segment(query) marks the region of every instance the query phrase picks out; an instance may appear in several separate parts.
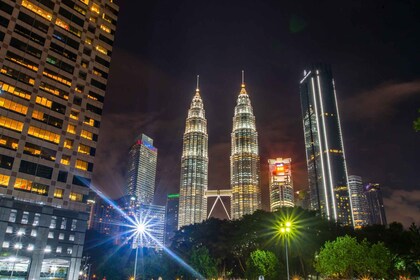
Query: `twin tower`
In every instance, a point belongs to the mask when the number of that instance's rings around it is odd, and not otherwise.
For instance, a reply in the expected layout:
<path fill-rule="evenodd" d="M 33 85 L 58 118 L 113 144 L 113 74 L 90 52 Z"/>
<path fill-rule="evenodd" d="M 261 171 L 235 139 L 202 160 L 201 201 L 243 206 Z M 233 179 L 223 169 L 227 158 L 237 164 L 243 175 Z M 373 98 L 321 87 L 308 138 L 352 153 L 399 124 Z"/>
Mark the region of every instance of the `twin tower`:
<path fill-rule="evenodd" d="M 231 203 L 231 217 L 236 220 L 246 214 L 251 214 L 256 210 L 261 208 L 261 194 L 259 182 L 260 170 L 260 163 L 258 147 L 258 134 L 256 130 L 255 118 L 249 97 L 246 90 L 242 71 L 242 80 L 241 89 L 237 99 L 233 120 L 233 127 L 231 135 L 230 180 L 232 198 Z M 201 222 L 207 218 L 207 198 L 206 194 L 208 187 L 208 145 L 207 122 L 203 103 L 197 80 L 197 88 L 190 107 L 186 121 L 186 126 L 183 138 L 183 149 L 182 153 L 178 228 L 183 226 Z"/>

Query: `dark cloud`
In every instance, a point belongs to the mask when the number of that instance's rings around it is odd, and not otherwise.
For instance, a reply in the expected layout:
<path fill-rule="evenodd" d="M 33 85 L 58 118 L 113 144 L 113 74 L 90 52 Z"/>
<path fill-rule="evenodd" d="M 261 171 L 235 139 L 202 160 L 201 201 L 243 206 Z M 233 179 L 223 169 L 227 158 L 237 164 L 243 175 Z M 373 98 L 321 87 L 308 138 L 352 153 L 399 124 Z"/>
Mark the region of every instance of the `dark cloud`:
<path fill-rule="evenodd" d="M 387 219 L 388 223 L 396 221 L 402 223 L 405 227 L 409 227 L 413 223 L 420 224 L 420 190 L 415 190 L 409 191 L 402 189 L 395 189 L 390 193 L 388 197 L 384 199 L 384 203 L 386 210 Z"/>

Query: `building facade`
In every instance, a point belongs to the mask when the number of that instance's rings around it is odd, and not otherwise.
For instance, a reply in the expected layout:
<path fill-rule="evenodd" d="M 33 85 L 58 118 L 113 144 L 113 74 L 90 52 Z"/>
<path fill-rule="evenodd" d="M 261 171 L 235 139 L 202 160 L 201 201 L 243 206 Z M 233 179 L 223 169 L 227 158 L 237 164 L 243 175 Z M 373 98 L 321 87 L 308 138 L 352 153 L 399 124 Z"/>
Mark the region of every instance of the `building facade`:
<path fill-rule="evenodd" d="M 165 241 L 164 243 L 166 247 L 170 246 L 172 242 L 172 238 L 173 238 L 178 228 L 179 206 L 179 199 L 180 195 L 178 194 L 168 194 L 167 197 L 166 207 L 165 228 Z"/>
<path fill-rule="evenodd" d="M 1 0 L 0 11 L 0 39 L 2 43 L 0 56 L 0 195 L 31 204 L 36 208 L 38 204 L 85 213 L 90 212 L 87 203 L 106 87 L 119 7 L 111 0 L 87 0 L 79 1 L 61 0 L 25 0 L 9 1 Z M 80 259 L 76 257 L 70 259 L 68 279 L 77 279 L 72 270 L 79 270 Z M 1 248 L 5 254 L 14 254 L 14 248 Z M 40 279 L 44 277 L 42 273 L 31 278 Z M 33 252 L 40 250 L 35 243 Z M 31 258 L 30 262 L 43 262 Z M 44 271 L 42 267 L 36 271 Z"/>
<path fill-rule="evenodd" d="M 320 212 L 322 216 L 334 220 L 343 225 L 353 225 L 353 220 L 350 199 L 348 184 L 348 179 L 346 163 L 337 99 L 331 68 L 329 65 L 321 64 L 317 64 L 309 67 L 304 71 L 304 76 L 300 83 L 300 93 L 306 153 L 308 172 L 309 186 L 311 201 L 311 208 Z"/>
<path fill-rule="evenodd" d="M 197 85 L 196 92 L 194 96 L 187 116 L 185 132 L 183 138 L 183 148 L 181 162 L 181 175 L 180 186 L 179 209 L 179 214 L 178 229 L 183 226 L 201 222 L 207 218 L 207 201 L 205 197 L 205 193 L 208 187 L 208 145 L 207 124 L 203 102 Z"/>
<path fill-rule="evenodd" d="M 261 207 L 261 195 L 259 182 L 260 170 L 260 162 L 258 146 L 258 134 L 256 128 L 254 115 L 249 96 L 246 91 L 244 81 L 242 81 L 241 90 L 238 97 L 233 120 L 233 129 L 231 135 L 230 177 L 232 194 L 231 209 L 231 215 L 233 219 L 238 219 L 247 214 L 251 214 Z"/>
<path fill-rule="evenodd" d="M 115 235 L 119 229 L 117 225 L 117 220 L 118 214 L 116 211 L 114 206 L 97 195 L 95 199 L 95 202 L 92 207 L 89 229 L 95 230 L 102 234 L 107 235 Z"/>
<path fill-rule="evenodd" d="M 383 201 L 382 192 L 380 187 L 379 184 L 373 183 L 368 183 L 370 184 L 366 185 L 364 191 L 367 199 L 369 211 L 369 220 L 370 224 L 374 225 L 375 224 L 383 225 L 387 225 L 387 221 Z"/>
<path fill-rule="evenodd" d="M 353 215 L 354 219 L 354 228 L 360 228 L 370 224 L 369 219 L 369 208 L 365 192 L 363 191 L 365 190 L 363 185 L 362 178 L 359 176 L 353 175 L 349 175 L 348 180 L 349 178 L 349 187 L 351 195 L 351 199 Z"/>
<path fill-rule="evenodd" d="M 164 244 L 165 220 L 165 213 L 166 211 L 165 206 L 153 205 L 148 205 L 142 204 L 138 209 L 138 220 L 145 224 L 145 233 L 137 236 L 134 238 L 132 247 L 135 248 L 138 246 L 144 248 L 152 248 L 159 251 L 163 249 L 162 247 Z"/>
<path fill-rule="evenodd" d="M 153 145 L 153 139 L 142 133 L 136 140 L 129 152 L 129 157 L 127 177 L 126 194 L 135 197 L 138 204 L 151 204 L 153 203 L 155 188 L 156 169 L 157 163 L 157 150 Z"/>
<path fill-rule="evenodd" d="M 275 211 L 283 207 L 294 207 L 294 196 L 292 175 L 291 166 L 291 158 L 277 158 L 268 160 L 269 166 L 269 180 L 270 202 L 270 211 Z"/>

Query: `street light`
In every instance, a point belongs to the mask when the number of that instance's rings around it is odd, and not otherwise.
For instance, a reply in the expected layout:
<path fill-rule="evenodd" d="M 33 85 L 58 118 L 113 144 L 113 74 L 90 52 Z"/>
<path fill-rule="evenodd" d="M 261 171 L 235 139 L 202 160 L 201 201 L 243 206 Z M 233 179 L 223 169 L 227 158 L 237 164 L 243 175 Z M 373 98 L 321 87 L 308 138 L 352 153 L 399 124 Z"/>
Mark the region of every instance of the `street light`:
<path fill-rule="evenodd" d="M 281 235 L 285 237 L 285 248 L 286 260 L 287 278 L 289 280 L 290 278 L 289 272 L 288 253 L 288 239 L 290 232 L 291 234 L 292 226 L 292 222 L 288 221 L 285 221 L 279 225 L 279 230 Z"/>
<path fill-rule="evenodd" d="M 133 279 L 136 280 L 137 274 L 137 268 L 139 244 L 140 242 L 139 243 L 140 236 L 142 236 L 146 231 L 146 224 L 142 223 L 144 222 L 139 222 L 136 226 L 136 233 L 135 231 L 137 242 L 136 247 L 136 251 L 134 268 L 134 272 Z"/>
<path fill-rule="evenodd" d="M 16 249 L 16 253 L 15 256 L 12 261 L 13 261 L 13 264 L 11 273 L 9 277 L 9 279 L 12 279 L 14 273 L 15 267 L 16 262 L 17 262 L 19 250 L 20 249 L 22 248 L 22 242 L 21 244 L 22 237 L 25 233 L 21 228 L 19 231 L 18 229 L 17 235 L 19 238 L 19 242 L 13 247 Z"/>

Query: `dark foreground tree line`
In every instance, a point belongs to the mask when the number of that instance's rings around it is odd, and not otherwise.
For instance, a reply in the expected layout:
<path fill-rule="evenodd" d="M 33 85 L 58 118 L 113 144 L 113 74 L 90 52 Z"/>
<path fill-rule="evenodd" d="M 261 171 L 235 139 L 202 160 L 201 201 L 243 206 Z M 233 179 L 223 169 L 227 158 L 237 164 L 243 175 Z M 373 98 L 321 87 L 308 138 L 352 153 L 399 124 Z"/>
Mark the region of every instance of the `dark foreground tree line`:
<path fill-rule="evenodd" d="M 253 214 L 234 221 L 210 219 L 202 223 L 184 227 L 177 232 L 169 249 L 174 255 L 169 254 L 164 251 L 156 252 L 152 250 L 142 249 L 139 254 L 138 269 L 138 279 L 156 279 L 160 276 L 164 279 L 195 279 L 199 277 L 178 260 L 182 259 L 205 278 L 237 278 L 258 279 L 258 275 L 264 275 L 266 279 L 286 279 L 285 241 L 288 245 L 290 274 L 299 279 L 307 279 L 309 275 L 348 279 L 354 277 L 396 279 L 402 277 L 420 277 L 420 228 L 413 224 L 408 230 L 398 223 L 393 223 L 388 226 L 370 226 L 357 230 L 347 227 L 340 226 L 333 222 L 320 218 L 316 213 L 298 208 L 284 208 L 276 212 L 257 211 Z M 89 256 L 92 264 L 92 273 L 101 280 L 105 275 L 107 280 L 128 279 L 133 273 L 135 251 L 126 245 L 120 246 L 113 245 L 113 240 L 93 232 L 88 232 L 84 253 Z M 286 220 L 292 220 L 292 229 L 287 238 L 279 233 L 279 223 Z"/>

